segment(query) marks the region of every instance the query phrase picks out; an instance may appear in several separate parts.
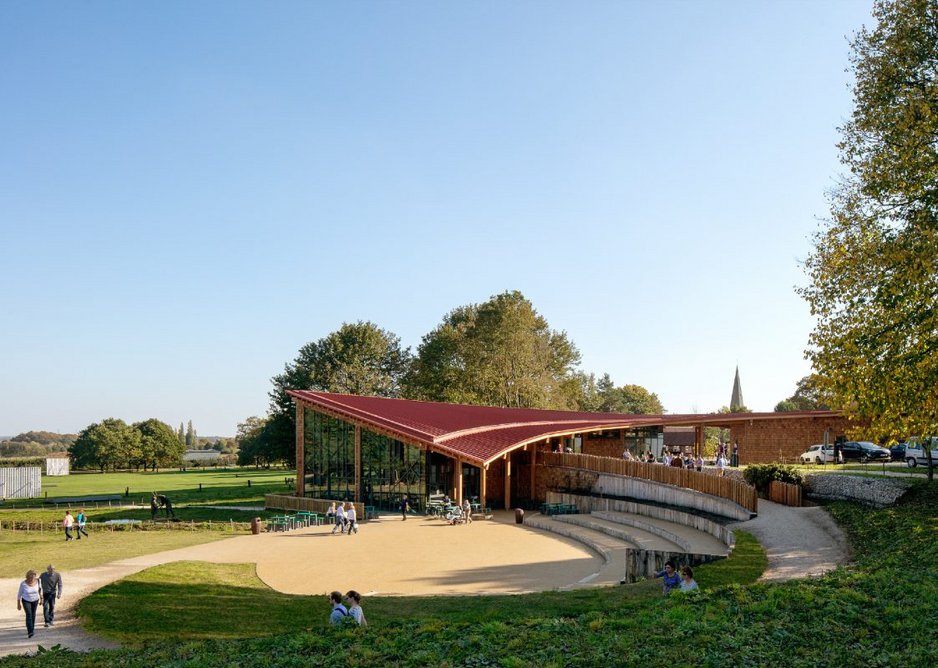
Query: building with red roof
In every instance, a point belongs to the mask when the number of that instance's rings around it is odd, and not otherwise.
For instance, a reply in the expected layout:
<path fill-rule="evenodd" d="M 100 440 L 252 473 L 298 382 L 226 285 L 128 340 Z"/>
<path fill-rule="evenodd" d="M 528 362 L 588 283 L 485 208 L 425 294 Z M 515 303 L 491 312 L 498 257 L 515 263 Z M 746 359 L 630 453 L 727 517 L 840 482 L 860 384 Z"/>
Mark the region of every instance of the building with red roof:
<path fill-rule="evenodd" d="M 809 411 L 785 413 L 638 415 L 477 406 L 294 390 L 289 392 L 297 407 L 297 495 L 325 499 L 351 500 L 378 507 L 395 508 L 405 495 L 416 509 L 434 492 L 446 493 L 454 500 L 477 496 L 482 506 L 506 507 L 533 503 L 538 451 L 569 451 L 620 457 L 626 449 L 634 456 L 660 456 L 665 445 L 665 427 L 692 427 L 694 452 L 702 451 L 705 426 L 729 429 L 741 463 L 793 459 L 809 445 L 845 432 L 846 418 L 834 411 Z"/>

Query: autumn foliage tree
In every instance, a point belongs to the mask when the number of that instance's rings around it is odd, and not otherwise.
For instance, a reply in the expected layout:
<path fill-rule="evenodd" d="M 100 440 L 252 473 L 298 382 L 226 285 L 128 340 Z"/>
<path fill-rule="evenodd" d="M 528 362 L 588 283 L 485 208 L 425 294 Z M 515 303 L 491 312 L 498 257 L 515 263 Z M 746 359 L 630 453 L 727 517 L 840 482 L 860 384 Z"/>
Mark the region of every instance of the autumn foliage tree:
<path fill-rule="evenodd" d="M 811 283 L 801 291 L 817 320 L 807 354 L 818 375 L 820 389 L 840 408 L 868 423 L 872 431 L 882 436 L 938 434 L 938 4 L 933 0 L 876 0 L 873 13 L 877 26 L 860 30 L 852 41 L 851 68 L 855 76 L 853 114 L 841 129 L 840 158 L 848 173 L 831 195 L 831 216 L 815 237 L 815 247 L 805 264 Z"/>

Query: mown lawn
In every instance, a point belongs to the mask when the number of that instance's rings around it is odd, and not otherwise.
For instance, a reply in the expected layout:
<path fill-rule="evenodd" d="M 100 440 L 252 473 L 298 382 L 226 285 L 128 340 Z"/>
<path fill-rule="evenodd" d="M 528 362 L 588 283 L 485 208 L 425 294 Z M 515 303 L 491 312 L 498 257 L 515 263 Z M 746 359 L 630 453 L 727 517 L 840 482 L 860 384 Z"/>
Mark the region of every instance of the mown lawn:
<path fill-rule="evenodd" d="M 787 666 L 907 666 L 913 668 L 938 665 L 938 646 L 933 637 L 938 614 L 938 486 L 919 483 L 896 508 L 877 511 L 841 502 L 830 507 L 851 538 L 857 563 L 820 578 L 768 584 L 728 583 L 720 575 L 721 563 L 700 569 L 704 590 L 698 595 L 663 598 L 653 595 L 654 584 L 531 596 L 448 599 L 368 599 L 364 605 L 372 625 L 363 629 L 334 629 L 322 625 L 327 611 L 326 601 L 271 599 L 259 608 L 237 606 L 243 595 L 257 603 L 248 573 L 214 571 L 213 578 L 241 580 L 241 589 L 233 593 L 220 581 L 218 605 L 197 610 L 175 607 L 177 629 L 200 624 L 193 616 L 226 616 L 235 624 L 252 624 L 253 618 L 264 617 L 276 635 L 250 639 L 157 641 L 138 647 L 79 655 L 54 651 L 34 659 L 8 658 L 0 662 L 4 666 L 94 667 L 119 665 L 129 668 L 157 666 L 275 668 L 298 666 L 498 666 L 506 668 L 621 666 Z M 102 623 L 93 608 L 105 599 L 92 596 L 81 609 L 90 624 Z M 181 605 L 182 584 L 168 592 L 163 607 Z M 154 592 L 145 599 L 158 608 Z M 294 614 L 280 618 L 280 606 Z M 192 579 L 192 571 L 172 577 Z M 114 596 L 114 591 L 100 591 L 101 596 Z M 201 604 L 212 603 L 208 593 Z M 126 597 L 136 596 L 128 587 Z"/>
<path fill-rule="evenodd" d="M 42 532 L 6 531 L 0 532 L 0 577 L 10 577 L 23 578 L 26 570 L 31 569 L 41 572 L 51 562 L 59 570 L 66 571 L 104 564 L 109 562 L 217 540 L 232 535 L 221 531 L 196 531 L 175 530 L 171 531 L 105 531 L 92 533 L 90 538 L 66 543 L 61 532 Z"/>

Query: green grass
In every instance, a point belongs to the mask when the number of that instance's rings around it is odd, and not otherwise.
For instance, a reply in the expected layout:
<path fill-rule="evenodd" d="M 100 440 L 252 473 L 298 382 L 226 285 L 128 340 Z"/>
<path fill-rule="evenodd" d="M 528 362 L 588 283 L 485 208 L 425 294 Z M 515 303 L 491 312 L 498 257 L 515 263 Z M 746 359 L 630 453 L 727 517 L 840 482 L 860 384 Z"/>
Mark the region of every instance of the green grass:
<path fill-rule="evenodd" d="M 255 576 L 253 564 L 212 564 L 196 562 L 176 562 L 145 570 L 99 590 L 80 603 L 80 614 L 87 629 L 126 644 L 145 640 L 250 638 L 284 631 L 324 627 L 330 609 L 325 596 L 292 596 L 273 591 Z M 570 592 L 548 592 L 513 596 L 387 597 L 368 598 L 365 603 L 372 626 L 381 628 L 402 618 L 469 625 L 480 620 L 507 622 L 520 616 L 573 617 L 629 601 L 645 601 L 661 599 L 660 582 L 647 581 L 626 587 L 587 589 Z M 695 574 L 705 587 L 754 582 L 767 566 L 764 551 L 751 535 L 740 531 L 736 549 L 730 558 L 700 567 Z M 185 626 L 173 622 L 186 619 Z"/>
<path fill-rule="evenodd" d="M 44 495 L 50 498 L 104 495 L 120 495 L 132 502 L 148 504 L 151 492 L 166 493 L 174 503 L 215 503 L 223 501 L 229 504 L 253 504 L 262 500 L 264 494 L 287 491 L 285 480 L 295 478 L 295 471 L 278 469 L 189 469 L 185 471 L 173 470 L 139 473 L 125 472 L 109 473 L 75 472 L 68 476 L 42 476 L 42 488 Z M 8 501 L 4 507 L 40 504 L 43 499 Z"/>
<path fill-rule="evenodd" d="M 213 541 L 231 535 L 220 532 L 194 531 L 102 531 L 92 533 L 90 538 L 66 543 L 62 532 L 46 532 L 2 531 L 0 535 L 0 577 L 11 577 L 22 578 L 29 567 L 39 571 L 51 562 L 60 570 L 66 571 L 104 564 L 113 561 Z"/>
<path fill-rule="evenodd" d="M 699 569 L 704 590 L 697 595 L 662 598 L 653 594 L 654 585 L 511 597 L 396 599 L 368 599 L 364 605 L 372 625 L 364 629 L 325 628 L 326 601 L 255 592 L 257 585 L 246 571 L 212 571 L 210 584 L 227 597 L 215 603 L 207 592 L 191 603 L 180 601 L 203 572 L 197 565 L 174 575 L 153 572 L 165 600 L 158 605 L 155 591 L 139 593 L 124 581 L 98 593 L 113 597 L 120 586 L 123 597 L 140 603 L 139 618 L 171 605 L 178 616 L 172 622 L 177 630 L 217 624 L 199 618 L 223 615 L 234 622 L 277 635 L 246 639 L 164 640 L 115 651 L 97 651 L 83 656 L 57 650 L 34 659 L 6 658 L 0 665 L 87 668 L 119 665 L 125 668 L 238 666 L 244 668 L 416 666 L 530 668 L 614 666 L 702 666 L 734 668 L 745 666 L 827 667 L 856 666 L 938 666 L 938 646 L 933 637 L 938 616 L 938 485 L 917 483 L 895 508 L 872 510 L 845 502 L 829 506 L 853 544 L 856 563 L 819 578 L 776 583 L 729 583 L 742 573 L 723 572 L 735 559 Z M 104 599 L 92 595 L 81 608 L 89 625 L 104 624 L 115 600 L 94 610 Z M 138 633 L 147 622 L 137 620 Z M 110 623 L 123 624 L 116 616 Z"/>

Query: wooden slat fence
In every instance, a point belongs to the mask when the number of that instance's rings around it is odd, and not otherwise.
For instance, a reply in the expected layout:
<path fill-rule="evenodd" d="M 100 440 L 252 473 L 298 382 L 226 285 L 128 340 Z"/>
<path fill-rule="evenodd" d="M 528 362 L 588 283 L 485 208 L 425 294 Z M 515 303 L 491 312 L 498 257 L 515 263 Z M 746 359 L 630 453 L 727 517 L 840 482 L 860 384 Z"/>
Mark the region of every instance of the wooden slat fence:
<path fill-rule="evenodd" d="M 769 500 L 778 503 L 789 506 L 798 507 L 802 507 L 802 486 L 773 480 L 769 482 L 768 495 Z"/>
<path fill-rule="evenodd" d="M 542 453 L 538 452 L 538 463 L 542 465 L 582 469 L 598 473 L 633 477 L 694 490 L 706 494 L 730 500 L 752 512 L 757 512 L 758 495 L 754 487 L 743 481 L 718 475 L 711 473 L 650 463 L 644 463 L 616 458 L 572 453 Z"/>

